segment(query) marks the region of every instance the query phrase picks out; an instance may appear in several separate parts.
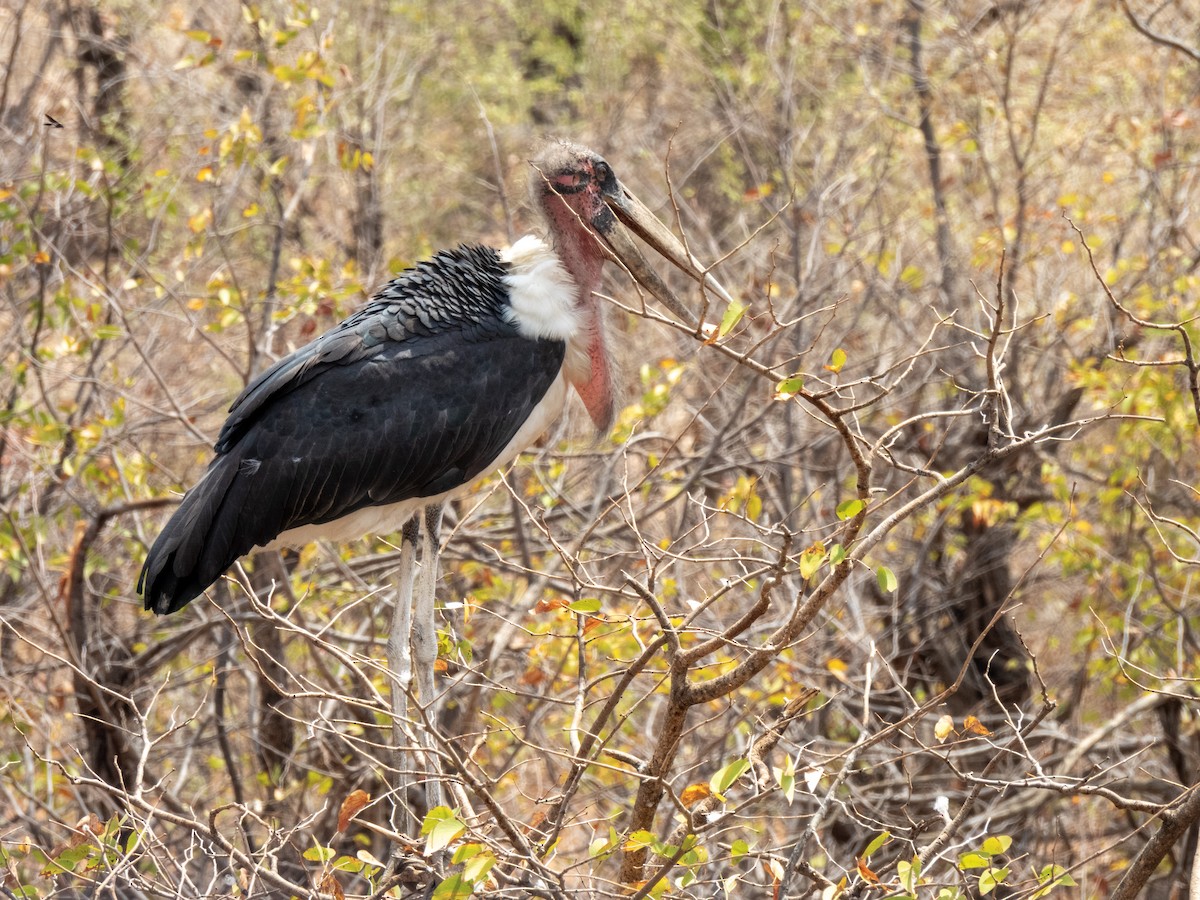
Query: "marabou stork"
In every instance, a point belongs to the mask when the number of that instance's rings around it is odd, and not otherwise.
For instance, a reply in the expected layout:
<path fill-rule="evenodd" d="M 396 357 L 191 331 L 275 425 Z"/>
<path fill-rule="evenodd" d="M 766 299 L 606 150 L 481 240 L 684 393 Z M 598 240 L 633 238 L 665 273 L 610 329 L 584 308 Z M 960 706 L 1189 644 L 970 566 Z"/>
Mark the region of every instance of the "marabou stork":
<path fill-rule="evenodd" d="M 507 464 L 560 416 L 573 386 L 598 429 L 607 429 L 614 415 L 614 393 L 603 316 L 596 295 L 605 258 L 616 258 L 635 279 L 687 325 L 696 322 L 647 264 L 626 228 L 726 301 L 729 297 L 670 232 L 622 186 L 605 159 L 578 145 L 554 141 L 532 162 L 531 197 L 547 222 L 549 243 L 531 234 L 502 250 L 473 245 L 440 252 L 394 279 L 357 313 L 264 371 L 232 403 L 207 471 L 187 494 L 150 549 L 138 583 L 147 609 L 163 615 L 183 608 L 252 548 L 269 548 L 325 538 L 340 541 L 404 527 L 397 604 L 388 649 L 394 712 L 403 712 L 415 662 L 421 704 L 433 704 L 434 596 L 441 505 L 479 477 Z M 424 509 L 421 576 L 413 599 L 418 517 Z"/>

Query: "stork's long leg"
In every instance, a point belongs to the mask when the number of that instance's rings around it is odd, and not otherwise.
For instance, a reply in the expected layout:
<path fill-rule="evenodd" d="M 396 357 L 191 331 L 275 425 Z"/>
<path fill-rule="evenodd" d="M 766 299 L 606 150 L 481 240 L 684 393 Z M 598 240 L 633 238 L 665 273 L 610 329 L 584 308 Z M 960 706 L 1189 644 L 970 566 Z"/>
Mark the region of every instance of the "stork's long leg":
<path fill-rule="evenodd" d="M 437 638 L 435 616 L 435 595 L 439 569 L 439 533 L 442 515 L 442 505 L 427 506 L 424 511 L 424 527 L 422 531 L 422 563 L 414 599 L 412 638 L 413 659 L 418 688 L 419 702 L 425 711 L 425 718 L 431 725 L 436 722 L 435 666 L 437 655 Z M 427 754 L 427 766 L 429 774 L 427 793 L 429 808 L 442 805 L 443 795 L 433 737 L 426 729 L 422 729 L 423 743 L 431 752 Z"/>
<path fill-rule="evenodd" d="M 401 748 L 413 745 L 412 733 L 407 726 L 409 720 L 407 705 L 413 678 L 413 662 L 410 642 L 413 614 L 413 589 L 416 572 L 416 555 L 419 532 L 419 519 L 415 516 L 403 525 L 402 533 L 400 563 L 391 629 L 387 643 L 387 662 L 391 681 L 390 688 L 393 742 L 396 748 L 393 762 L 396 772 L 394 787 L 397 793 L 397 802 L 394 808 L 398 810 L 406 808 L 406 796 L 409 783 L 408 770 L 412 763 Z M 394 816 L 392 825 L 402 831 L 405 824 L 398 820 L 401 816 Z"/>

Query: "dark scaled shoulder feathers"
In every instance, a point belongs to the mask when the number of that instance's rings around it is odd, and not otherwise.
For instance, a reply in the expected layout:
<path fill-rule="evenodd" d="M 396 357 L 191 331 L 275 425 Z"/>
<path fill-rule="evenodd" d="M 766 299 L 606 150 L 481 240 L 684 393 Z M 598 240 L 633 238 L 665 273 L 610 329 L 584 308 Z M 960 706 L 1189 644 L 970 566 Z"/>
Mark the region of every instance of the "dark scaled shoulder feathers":
<path fill-rule="evenodd" d="M 440 253 L 402 274 L 357 313 L 264 372 L 236 399 L 215 448 L 217 453 L 204 477 L 190 490 L 151 548 L 139 584 L 148 609 L 167 614 L 185 606 L 245 553 L 300 525 L 328 523 L 362 508 L 436 495 L 470 482 L 498 457 L 557 377 L 566 351 L 563 341 L 523 338 L 511 320 L 503 262 L 496 251 L 479 246 Z"/>
<path fill-rule="evenodd" d="M 227 452 L 266 402 L 277 393 L 295 389 L 329 367 L 355 363 L 415 337 L 427 337 L 453 330 L 470 342 L 514 334 L 515 329 L 505 316 L 508 308 L 507 289 L 502 278 L 508 270 L 495 248 L 463 245 L 453 250 L 444 250 L 406 270 L 377 293 L 369 303 L 321 336 L 273 365 L 251 381 L 233 403 L 214 448 L 219 453 Z"/>

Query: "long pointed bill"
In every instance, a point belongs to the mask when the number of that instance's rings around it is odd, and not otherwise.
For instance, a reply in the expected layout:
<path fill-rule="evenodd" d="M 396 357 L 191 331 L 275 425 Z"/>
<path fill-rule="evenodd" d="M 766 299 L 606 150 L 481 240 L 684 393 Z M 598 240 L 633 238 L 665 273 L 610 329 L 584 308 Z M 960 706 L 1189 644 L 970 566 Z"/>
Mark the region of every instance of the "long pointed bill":
<path fill-rule="evenodd" d="M 732 297 L 704 268 L 687 249 L 641 202 L 622 186 L 616 195 L 606 194 L 605 200 L 618 221 L 611 221 L 601 232 L 615 254 L 636 280 L 667 308 L 686 324 L 695 326 L 697 317 L 675 296 L 649 265 L 630 234 L 630 229 L 653 249 L 688 275 L 706 287 L 727 303 L 733 303 Z"/>

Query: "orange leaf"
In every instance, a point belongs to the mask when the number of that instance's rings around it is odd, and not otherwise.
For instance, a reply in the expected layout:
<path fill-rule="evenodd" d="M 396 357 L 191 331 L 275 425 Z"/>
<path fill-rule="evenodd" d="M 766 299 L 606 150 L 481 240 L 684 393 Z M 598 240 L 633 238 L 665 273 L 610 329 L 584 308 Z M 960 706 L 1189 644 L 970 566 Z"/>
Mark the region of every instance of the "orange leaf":
<path fill-rule="evenodd" d="M 606 623 L 607 619 L 602 616 L 590 616 L 584 621 L 583 632 L 586 635 L 599 626 Z"/>
<path fill-rule="evenodd" d="M 434 659 L 433 667 L 435 672 L 441 672 L 443 673 L 448 671 L 448 666 L 447 661 L 441 658 Z"/>
<path fill-rule="evenodd" d="M 518 683 L 524 686 L 535 687 L 541 684 L 547 679 L 547 675 L 540 668 L 534 667 L 528 670 L 519 677 Z"/>
<path fill-rule="evenodd" d="M 34 255 L 33 262 L 36 264 L 46 264 L 50 262 L 50 256 L 48 252 L 44 250 L 40 250 Z"/>
<path fill-rule="evenodd" d="M 696 783 L 690 785 L 684 789 L 680 796 L 681 801 L 685 807 L 689 808 L 697 802 L 710 796 L 712 792 L 710 785 L 703 783 Z"/>
<path fill-rule="evenodd" d="M 332 871 L 328 871 L 324 875 L 321 880 L 318 888 L 321 893 L 332 896 L 336 900 L 345 900 L 345 893 Z"/>
<path fill-rule="evenodd" d="M 976 735 L 987 736 L 993 733 L 985 727 L 975 716 L 971 715 L 964 718 L 964 729 Z"/>
<path fill-rule="evenodd" d="M 544 598 L 538 601 L 534 608 L 534 613 L 542 613 L 565 608 L 569 605 L 570 601 L 561 596 L 553 599 L 548 600 Z"/>
<path fill-rule="evenodd" d="M 859 874 L 867 881 L 871 883 L 879 883 L 879 877 L 871 870 L 867 866 L 862 857 L 856 857 L 856 863 Z"/>
<path fill-rule="evenodd" d="M 352 791 L 344 800 L 339 810 L 337 831 L 341 832 L 346 830 L 350 822 L 358 812 L 366 806 L 371 800 L 370 795 L 360 789 Z"/>
<path fill-rule="evenodd" d="M 774 186 L 771 182 L 766 182 L 761 184 L 753 186 L 743 193 L 743 200 L 747 202 L 751 202 L 763 199 L 769 196 L 773 193 Z"/>

